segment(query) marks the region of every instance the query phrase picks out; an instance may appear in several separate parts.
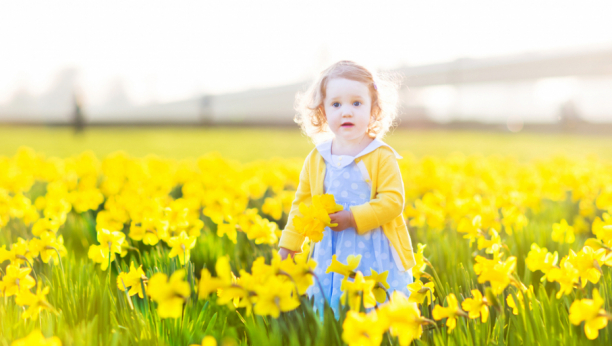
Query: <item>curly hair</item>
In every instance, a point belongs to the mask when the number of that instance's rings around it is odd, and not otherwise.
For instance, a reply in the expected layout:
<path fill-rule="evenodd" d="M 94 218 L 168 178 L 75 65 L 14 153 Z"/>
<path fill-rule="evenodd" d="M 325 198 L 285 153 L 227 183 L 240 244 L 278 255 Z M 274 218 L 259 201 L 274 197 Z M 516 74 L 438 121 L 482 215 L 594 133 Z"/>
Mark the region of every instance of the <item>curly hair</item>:
<path fill-rule="evenodd" d="M 294 119 L 304 133 L 316 144 L 333 137 L 325 116 L 322 110 L 328 81 L 334 78 L 342 78 L 365 83 L 369 90 L 372 101 L 371 115 L 373 119 L 368 128 L 367 133 L 369 137 L 382 139 L 393 125 L 398 113 L 398 91 L 400 84 L 399 75 L 390 73 L 373 73 L 363 66 L 348 60 L 342 60 L 323 70 L 306 91 L 297 93 L 294 107 L 297 112 Z"/>

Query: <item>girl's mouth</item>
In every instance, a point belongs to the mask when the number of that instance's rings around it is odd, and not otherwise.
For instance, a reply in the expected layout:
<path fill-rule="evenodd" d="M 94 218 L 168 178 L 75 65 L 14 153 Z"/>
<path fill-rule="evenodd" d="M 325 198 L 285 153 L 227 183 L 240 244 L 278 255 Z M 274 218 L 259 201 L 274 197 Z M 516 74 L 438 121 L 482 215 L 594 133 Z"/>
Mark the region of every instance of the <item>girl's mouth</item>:
<path fill-rule="evenodd" d="M 350 123 L 346 122 L 348 123 L 344 123 L 340 126 L 343 127 L 345 127 L 346 128 L 354 126 L 352 123 Z"/>

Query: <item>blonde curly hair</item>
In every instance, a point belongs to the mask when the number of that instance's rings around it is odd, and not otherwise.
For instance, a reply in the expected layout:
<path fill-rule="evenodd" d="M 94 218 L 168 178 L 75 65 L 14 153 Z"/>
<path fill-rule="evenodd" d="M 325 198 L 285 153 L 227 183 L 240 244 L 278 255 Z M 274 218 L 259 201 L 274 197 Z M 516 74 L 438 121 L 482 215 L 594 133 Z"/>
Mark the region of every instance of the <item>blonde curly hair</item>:
<path fill-rule="evenodd" d="M 304 133 L 316 144 L 332 138 L 333 134 L 328 125 L 326 117 L 322 110 L 328 81 L 334 78 L 342 78 L 365 83 L 369 90 L 372 101 L 371 114 L 374 120 L 370 124 L 367 131 L 368 137 L 382 139 L 393 125 L 398 113 L 398 91 L 400 84 L 400 79 L 397 74 L 387 73 L 373 73 L 363 66 L 348 60 L 342 60 L 323 70 L 306 91 L 297 93 L 294 107 L 297 112 L 294 119 Z"/>

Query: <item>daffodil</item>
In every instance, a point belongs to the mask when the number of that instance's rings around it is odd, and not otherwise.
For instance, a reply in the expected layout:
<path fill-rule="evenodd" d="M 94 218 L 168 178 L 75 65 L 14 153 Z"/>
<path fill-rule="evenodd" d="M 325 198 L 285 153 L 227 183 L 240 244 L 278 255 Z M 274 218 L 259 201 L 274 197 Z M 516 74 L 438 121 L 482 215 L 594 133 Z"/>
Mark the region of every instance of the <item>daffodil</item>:
<path fill-rule="evenodd" d="M 450 333 L 456 326 L 456 320 L 458 315 L 464 316 L 468 316 L 459 307 L 457 299 L 453 293 L 450 293 L 447 297 L 446 301 L 448 306 L 447 307 L 443 307 L 439 305 L 436 305 L 432 312 L 433 318 L 436 320 L 440 320 L 447 317 L 446 325 L 448 328 L 447 332 Z"/>
<path fill-rule="evenodd" d="M 334 194 L 324 194 L 322 195 L 316 195 L 312 197 L 313 206 L 322 208 L 329 214 L 335 213 L 344 209 L 342 205 L 336 204 Z"/>
<path fill-rule="evenodd" d="M 36 245 L 36 239 L 34 239 L 28 242 L 28 241 L 22 238 L 18 238 L 16 243 L 12 243 L 10 251 L 6 251 L 4 245 L 0 252 L 0 263 L 6 260 L 12 261 L 11 263 L 20 265 L 26 263 L 32 264 L 33 259 L 39 255 L 39 249 Z"/>
<path fill-rule="evenodd" d="M 473 319 L 481 317 L 482 323 L 486 323 L 489 315 L 488 300 L 484 298 L 482 294 L 479 290 L 476 289 L 471 291 L 473 298 L 467 298 L 463 301 L 461 305 L 464 311 L 468 312 L 469 318 Z"/>
<path fill-rule="evenodd" d="M 285 312 L 293 310 L 298 307 L 300 303 L 296 294 L 294 291 L 294 285 L 289 281 L 284 281 L 275 276 L 271 276 L 266 285 L 256 288 L 257 297 L 257 301 L 253 309 L 256 314 L 261 315 L 269 315 L 275 318 L 279 318 L 280 312 Z"/>
<path fill-rule="evenodd" d="M 602 218 L 596 217 L 592 224 L 592 231 L 595 236 L 600 240 L 608 247 L 612 247 L 612 216 L 608 213 L 603 213 Z"/>
<path fill-rule="evenodd" d="M 45 338 L 43 334 L 38 330 L 33 330 L 27 337 L 13 341 L 10 346 L 61 346 L 62 344 L 61 340 L 55 336 L 49 338 Z"/>
<path fill-rule="evenodd" d="M 265 199 L 261 209 L 264 214 L 270 215 L 273 219 L 278 220 L 282 217 L 283 210 L 282 206 L 282 202 L 280 198 L 278 197 L 269 197 Z"/>
<path fill-rule="evenodd" d="M 58 256 L 64 257 L 67 253 L 62 235 L 57 236 L 52 233 L 42 233 L 40 239 L 34 239 L 31 241 L 33 245 L 37 250 L 40 254 L 41 259 L 44 263 L 48 263 L 52 258 L 57 264 L 60 260 Z"/>
<path fill-rule="evenodd" d="M 483 236 L 479 236 L 477 241 L 477 245 L 479 250 L 485 249 L 485 252 L 491 254 L 500 251 L 502 247 L 502 243 L 501 238 L 495 229 L 491 228 L 488 232 L 490 238 L 488 239 Z"/>
<path fill-rule="evenodd" d="M 46 310 L 50 311 L 55 312 L 54 307 L 47 302 L 45 296 L 49 293 L 50 289 L 48 286 L 42 289 L 40 285 L 39 285 L 35 294 L 28 290 L 22 291 L 17 294 L 15 301 L 17 305 L 24 306 L 28 306 L 28 309 L 23 312 L 22 317 L 24 319 L 32 318 L 36 318 L 41 311 Z"/>
<path fill-rule="evenodd" d="M 150 278 L 148 288 L 148 293 L 152 300 L 156 301 L 158 305 L 157 312 L 160 318 L 177 318 L 181 316 L 183 304 L 190 296 L 190 288 L 189 283 L 183 281 L 185 274 L 185 269 L 181 269 L 174 272 L 171 276 L 169 280 L 166 274 L 160 273 L 156 273 Z"/>
<path fill-rule="evenodd" d="M 244 231 L 246 234 L 248 239 L 254 240 L 255 244 L 273 244 L 277 242 L 276 229 L 277 231 L 277 224 L 259 216 L 257 216 L 253 221 Z"/>
<path fill-rule="evenodd" d="M 561 243 L 572 243 L 575 241 L 574 228 L 568 224 L 566 220 L 563 219 L 558 223 L 553 224 L 553 231 L 551 235 L 553 241 Z"/>
<path fill-rule="evenodd" d="M 435 290 L 433 280 L 425 284 L 420 280 L 417 280 L 410 284 L 406 286 L 411 293 L 409 297 L 409 301 L 419 304 L 423 304 L 424 301 L 427 300 L 426 306 L 430 305 L 436 298 L 434 294 Z"/>
<path fill-rule="evenodd" d="M 379 314 L 389 327 L 391 335 L 399 337 L 399 342 L 401 346 L 407 346 L 415 339 L 419 339 L 423 333 L 422 325 L 430 322 L 422 317 L 418 306 L 408 298 L 400 291 L 393 291 L 390 303 L 384 304 L 379 310 Z"/>
<path fill-rule="evenodd" d="M 280 262 L 279 269 L 290 276 L 298 289 L 298 294 L 302 295 L 306 293 L 306 291 L 313 283 L 313 271 L 316 267 L 317 263 L 313 260 L 308 258 L 308 253 L 301 253 L 296 255 L 292 259 L 289 255 L 284 261 Z"/>
<path fill-rule="evenodd" d="M 526 259 L 525 258 L 525 262 L 530 271 L 534 271 L 539 270 L 546 274 L 552 269 L 554 268 L 557 263 L 558 259 L 558 254 L 555 250 L 554 254 L 549 252 L 548 252 L 546 248 L 541 248 L 535 243 L 533 243 Z"/>
<path fill-rule="evenodd" d="M 376 298 L 377 302 L 384 303 L 387 299 L 387 295 L 386 290 L 390 287 L 387 281 L 388 271 L 382 272 L 380 274 L 373 269 L 371 269 L 371 275 L 363 277 L 366 280 L 373 280 L 375 283 L 373 289 L 373 293 Z"/>
<path fill-rule="evenodd" d="M 15 264 L 9 264 L 6 268 L 6 275 L 2 279 L 0 283 L 0 292 L 2 292 L 5 297 L 11 296 L 16 294 L 30 289 L 36 285 L 36 281 L 29 275 L 32 269 L 31 268 L 21 267 Z"/>
<path fill-rule="evenodd" d="M 234 223 L 222 223 L 217 225 L 217 234 L 219 237 L 223 237 L 223 235 L 227 235 L 227 236 L 235 245 L 237 242 L 237 225 Z"/>
<path fill-rule="evenodd" d="M 583 321 L 585 321 L 584 331 L 588 339 L 593 340 L 597 338 L 599 334 L 599 330 L 605 328 L 612 316 L 602 308 L 604 301 L 595 287 L 593 290 L 593 299 L 583 299 L 574 301 L 570 307 L 569 314 L 569 319 L 572 324 L 578 325 Z"/>
<path fill-rule="evenodd" d="M 186 232 L 182 231 L 179 236 L 170 238 L 167 244 L 172 248 L 168 256 L 171 258 L 178 256 L 180 261 L 181 265 L 185 265 L 185 263 L 189 261 L 190 257 L 190 250 L 194 248 L 196 243 L 196 238 L 188 236 Z"/>
<path fill-rule="evenodd" d="M 508 285 L 513 280 L 512 275 L 516 267 L 516 257 L 512 256 L 505 261 L 501 261 L 496 255 L 492 261 L 481 256 L 477 256 L 475 260 L 477 262 L 474 266 L 474 270 L 477 275 L 479 275 L 478 280 L 479 283 L 490 282 L 494 295 L 500 294 Z"/>
<path fill-rule="evenodd" d="M 125 239 L 125 234 L 121 232 L 117 231 L 112 231 L 112 232 L 107 229 L 102 229 L 97 232 L 97 239 L 100 244 L 100 250 L 105 251 L 109 253 L 114 253 L 121 254 L 122 250 L 121 245 Z"/>
<path fill-rule="evenodd" d="M 115 256 L 110 253 L 104 249 L 101 245 L 90 245 L 88 252 L 88 257 L 95 263 L 99 263 L 101 270 L 105 271 L 107 269 L 111 262 L 115 260 Z"/>
<path fill-rule="evenodd" d="M 319 242 L 322 240 L 326 222 L 329 223 L 331 220 L 324 210 L 320 210 L 319 213 L 320 217 L 315 216 L 314 207 L 307 207 L 305 204 L 301 203 L 299 207 L 299 211 L 303 216 L 294 215 L 293 222 L 296 231 L 307 237 L 314 242 Z"/>
<path fill-rule="evenodd" d="M 517 304 L 511 294 L 508 294 L 506 301 L 509 307 L 513 308 L 513 313 L 514 315 L 518 315 L 519 311 Z M 525 309 L 524 298 L 523 292 L 522 293 L 520 289 L 516 294 L 519 303 L 523 309 Z M 529 289 L 524 289 L 522 290 L 527 294 L 528 298 L 532 298 L 533 296 L 533 287 L 534 286 L 530 285 Z M 531 311 L 532 307 L 532 306 L 531 302 L 529 302 L 529 308 Z"/>
<path fill-rule="evenodd" d="M 383 335 L 385 328 L 381 323 L 376 313 L 371 313 L 367 314 L 354 311 L 349 311 L 347 314 L 342 326 L 343 330 L 342 335 L 342 340 L 350 346 L 378 346 L 382 341 Z"/>
<path fill-rule="evenodd" d="M 166 239 L 168 236 L 168 222 L 165 220 L 149 218 L 144 218 L 140 224 L 133 222 L 131 223 L 129 235 L 130 238 L 137 241 L 142 241 L 144 244 L 153 246 L 157 244 L 161 239 Z"/>
<path fill-rule="evenodd" d="M 211 336 L 205 336 L 202 340 L 202 341 L 201 345 L 199 344 L 191 344 L 190 346 L 217 346 L 217 342 L 215 338 Z"/>
<path fill-rule="evenodd" d="M 128 293 L 131 297 L 137 293 L 140 298 L 144 297 L 143 287 L 142 289 L 143 283 L 147 283 L 147 278 L 142 268 L 142 265 L 138 268 L 135 267 L 133 261 L 130 264 L 130 272 L 122 272 L 118 275 L 117 280 L 117 286 L 120 290 L 124 291 L 130 288 Z"/>
<path fill-rule="evenodd" d="M 415 259 L 415 265 L 412 269 L 412 273 L 414 280 L 419 280 L 421 276 L 425 276 L 426 275 L 425 270 L 427 266 L 424 255 L 424 250 L 426 246 L 426 244 L 417 243 L 417 251 L 414 255 Z"/>
<path fill-rule="evenodd" d="M 359 265 L 361 259 L 361 255 L 351 255 L 347 256 L 347 265 L 343 264 L 337 260 L 336 255 L 332 255 L 332 262 L 327 269 L 326 273 L 334 272 L 344 276 L 348 277 L 355 274 L 355 270 Z"/>
<path fill-rule="evenodd" d="M 594 284 L 598 283 L 600 278 L 603 273 L 599 263 L 605 263 L 606 253 L 606 249 L 600 249 L 595 251 L 590 247 L 584 246 L 582 250 L 577 253 L 570 249 L 568 261 L 572 262 L 573 267 L 577 270 L 581 279 L 582 288 L 590 281 Z"/>
<path fill-rule="evenodd" d="M 229 287 L 232 283 L 232 275 L 228 256 L 222 256 L 217 259 L 215 268 L 218 276 L 213 278 L 207 268 L 203 268 L 201 272 L 201 277 L 198 286 L 198 299 L 206 299 L 211 293 L 216 291 L 219 289 Z"/>
<path fill-rule="evenodd" d="M 461 233 L 465 233 L 464 238 L 470 239 L 470 247 L 474 241 L 482 234 L 482 219 L 481 215 L 477 215 L 471 220 L 464 218 L 460 221 L 457 227 L 457 232 Z"/>
<path fill-rule="evenodd" d="M 58 220 L 45 217 L 42 218 L 37 220 L 32 227 L 32 234 L 39 237 L 44 233 L 51 233 L 56 234 L 59 229 L 61 225 Z"/>
<path fill-rule="evenodd" d="M 567 257 L 562 258 L 560 263 L 559 268 L 552 268 L 547 275 L 547 280 L 551 282 L 554 281 L 558 282 L 560 285 L 560 290 L 557 292 L 556 297 L 558 300 L 564 294 L 568 295 L 573 291 L 574 285 L 578 284 L 580 280 L 580 273 L 569 260 L 569 256 L 565 256 Z"/>
<path fill-rule="evenodd" d="M 361 304 L 366 308 L 371 308 L 376 306 L 376 297 L 374 296 L 373 289 L 375 284 L 375 280 L 366 280 L 361 272 L 358 270 L 353 281 L 349 281 L 348 277 L 344 278 L 341 284 L 341 289 L 343 293 L 339 300 L 344 304 L 348 304 L 352 311 L 359 311 Z"/>
<path fill-rule="evenodd" d="M 334 195 L 326 194 L 324 195 L 316 195 L 312 197 L 312 206 L 307 206 L 303 203 L 300 203 L 299 207 L 299 211 L 302 216 L 294 215 L 293 222 L 296 231 L 307 237 L 315 243 L 320 241 L 323 237 L 323 233 L 325 226 L 334 227 L 338 225 L 334 223 L 332 224 L 329 215 L 343 209 L 343 207 L 335 203 Z"/>

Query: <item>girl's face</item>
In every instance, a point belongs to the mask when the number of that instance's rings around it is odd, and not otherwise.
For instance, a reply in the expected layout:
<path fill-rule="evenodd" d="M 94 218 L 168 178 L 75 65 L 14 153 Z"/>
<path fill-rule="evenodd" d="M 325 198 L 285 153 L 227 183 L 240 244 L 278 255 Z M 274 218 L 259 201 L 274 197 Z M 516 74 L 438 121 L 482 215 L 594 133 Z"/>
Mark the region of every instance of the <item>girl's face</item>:
<path fill-rule="evenodd" d="M 371 98 L 368 87 L 364 83 L 343 78 L 334 78 L 327 81 L 326 94 L 325 100 L 323 101 L 324 111 L 329 127 L 336 137 L 347 141 L 360 140 L 366 134 L 371 118 Z"/>

